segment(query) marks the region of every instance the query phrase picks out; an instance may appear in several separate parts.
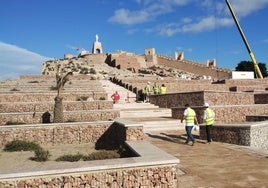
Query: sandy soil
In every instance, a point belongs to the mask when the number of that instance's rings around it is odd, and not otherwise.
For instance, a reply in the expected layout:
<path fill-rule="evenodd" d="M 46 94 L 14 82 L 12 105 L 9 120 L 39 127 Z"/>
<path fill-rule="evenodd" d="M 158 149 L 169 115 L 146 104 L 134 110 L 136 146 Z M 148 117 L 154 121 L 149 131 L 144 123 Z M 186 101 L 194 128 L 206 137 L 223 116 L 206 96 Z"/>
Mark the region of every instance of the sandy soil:
<path fill-rule="evenodd" d="M 70 154 L 75 154 L 79 153 L 85 155 L 97 150 L 94 149 L 94 144 L 90 143 L 86 143 L 88 144 L 76 144 L 48 146 L 40 146 L 42 147 L 47 150 L 48 150 L 51 156 L 48 161 L 44 162 L 39 162 L 33 161 L 29 158 L 34 157 L 34 152 L 30 151 L 8 152 L 3 151 L 3 148 L 1 148 L 0 153 L 0 174 L 15 173 L 21 172 L 24 171 L 45 170 L 49 169 L 52 167 L 62 168 L 68 166 L 72 166 L 76 164 L 74 163 L 81 163 L 84 161 L 74 162 L 58 162 L 54 160 L 63 155 Z M 69 164 L 72 163 L 74 164 Z"/>

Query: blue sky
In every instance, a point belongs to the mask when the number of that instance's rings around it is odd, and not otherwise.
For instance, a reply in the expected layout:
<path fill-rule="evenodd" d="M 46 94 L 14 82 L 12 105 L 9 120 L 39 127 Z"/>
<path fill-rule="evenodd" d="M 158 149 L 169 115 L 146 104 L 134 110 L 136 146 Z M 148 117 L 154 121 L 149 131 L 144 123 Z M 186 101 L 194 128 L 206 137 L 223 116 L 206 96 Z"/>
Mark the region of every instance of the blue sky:
<path fill-rule="evenodd" d="M 18 77 L 23 74 L 41 74 L 41 64 L 47 60 L 63 58 L 64 54 L 69 53 L 78 55 L 77 48 L 84 48 L 90 52 L 97 33 L 102 44 L 104 53 L 110 53 L 122 50 L 139 54 L 144 54 L 145 48 L 155 47 L 156 53 L 174 57 L 174 52 L 183 52 L 186 59 L 204 63 L 209 59 L 215 59 L 218 67 L 234 69 L 241 60 L 251 61 L 246 48 L 226 4 L 225 0 L 94 0 L 6 0 L 0 0 L 0 80 Z M 229 0 L 236 14 L 257 62 L 268 63 L 268 29 L 267 25 L 268 11 L 268 0 Z"/>

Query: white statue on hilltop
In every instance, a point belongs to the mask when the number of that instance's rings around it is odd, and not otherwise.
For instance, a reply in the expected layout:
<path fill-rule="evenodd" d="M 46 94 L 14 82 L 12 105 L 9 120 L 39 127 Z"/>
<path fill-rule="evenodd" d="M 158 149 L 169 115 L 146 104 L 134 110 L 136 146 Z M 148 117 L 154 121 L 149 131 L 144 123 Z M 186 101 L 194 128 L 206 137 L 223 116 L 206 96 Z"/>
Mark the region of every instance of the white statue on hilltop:
<path fill-rule="evenodd" d="M 97 34 L 96 34 L 95 38 L 96 36 L 96 42 L 98 42 L 98 38 L 99 38 Z"/>

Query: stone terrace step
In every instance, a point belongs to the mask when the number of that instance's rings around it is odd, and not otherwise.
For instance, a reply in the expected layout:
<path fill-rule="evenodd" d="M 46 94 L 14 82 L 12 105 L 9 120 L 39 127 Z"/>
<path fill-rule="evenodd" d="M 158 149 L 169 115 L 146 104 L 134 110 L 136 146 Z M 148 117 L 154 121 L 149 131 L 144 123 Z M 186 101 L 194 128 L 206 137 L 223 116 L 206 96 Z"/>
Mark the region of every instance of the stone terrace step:
<path fill-rule="evenodd" d="M 150 109 L 154 108 L 155 109 L 159 108 L 159 107 L 153 104 L 147 103 L 128 103 L 124 104 L 114 104 L 114 108 L 117 109 L 123 110 L 124 111 L 136 109 L 138 110 L 139 109 Z"/>
<path fill-rule="evenodd" d="M 145 117 L 141 118 L 138 117 L 134 118 L 123 118 L 129 120 L 143 124 L 143 131 L 146 133 L 155 131 L 174 130 L 183 130 L 185 129 L 185 125 L 178 120 L 176 119 L 165 117 Z"/>
<path fill-rule="evenodd" d="M 27 112 L 40 112 L 53 111 L 55 103 L 56 102 L 49 101 L 45 101 L 43 102 L 9 102 L 1 103 L 0 106 L 0 112 L 5 113 L 11 113 L 22 112 L 20 113 Z M 113 103 L 112 101 L 102 100 L 96 100 L 92 101 L 63 101 L 63 110 L 67 111 L 88 110 L 96 110 L 113 109 Z"/>
<path fill-rule="evenodd" d="M 14 93 L 16 92 L 8 93 L 4 93 L 0 94 L 0 102 L 27 102 L 54 101 L 55 98 L 57 94 L 56 90 L 55 92 L 51 92 L 43 93 L 45 92 L 37 93 L 27 93 L 29 92 L 23 93 Z M 72 92 L 66 93 L 64 92 L 61 94 L 63 98 L 63 100 L 70 101 L 76 101 L 79 99 L 77 98 L 86 97 L 90 100 L 100 100 L 98 99 L 103 98 L 107 99 L 107 93 L 103 92 L 82 92 L 78 91 L 76 92 Z"/>
<path fill-rule="evenodd" d="M 25 82 L 25 80 L 19 80 L 16 82 L 1 82 L 0 84 L 1 88 L 1 92 L 7 92 L 15 89 L 19 92 L 21 91 L 25 92 L 40 91 L 50 91 L 52 87 L 56 87 L 56 82 L 54 81 L 48 80 L 44 80 L 36 82 Z M 68 91 L 70 91 L 74 90 L 74 91 L 78 90 L 83 91 L 81 90 L 88 91 L 104 91 L 104 90 L 101 83 L 97 80 L 71 80 L 64 85 L 64 89 Z"/>
<path fill-rule="evenodd" d="M 136 117 L 140 118 L 145 117 L 171 117 L 171 110 L 169 109 L 154 108 L 150 109 L 143 109 L 125 110 L 121 110 L 120 113 L 120 117 L 123 118 L 129 118 Z"/>
<path fill-rule="evenodd" d="M 111 97 L 111 96 L 115 91 L 119 91 L 118 92 L 120 96 L 120 100 L 119 103 L 123 104 L 128 102 L 132 103 L 136 101 L 136 94 L 130 91 L 123 87 L 113 83 L 109 80 L 100 80 L 101 83 L 108 96 L 108 100 L 112 100 Z"/>
<path fill-rule="evenodd" d="M 158 131 L 171 130 L 179 130 L 184 129 L 185 126 L 177 119 L 173 119 L 171 116 L 171 109 L 163 108 L 159 108 L 159 107 L 149 103 L 128 103 L 126 104 L 115 104 L 114 107 L 116 109 L 120 109 L 120 118 L 142 123 L 144 126 L 143 128 L 144 132 Z"/>
<path fill-rule="evenodd" d="M 78 122 L 97 121 L 108 121 L 113 120 L 120 117 L 120 114 L 118 110 L 108 109 L 110 110 L 91 110 L 71 111 L 64 111 L 64 122 Z M 20 122 L 27 124 L 36 124 L 41 123 L 43 122 L 43 118 L 44 116 L 48 116 L 47 114 L 49 113 L 49 117 L 51 117 L 51 122 L 53 119 L 53 112 L 47 112 L 43 113 L 37 112 L 38 113 L 29 112 L 26 112 L 22 113 L 0 113 L 0 126 L 2 125 L 6 125 L 7 121 L 15 122 L 19 123 Z"/>

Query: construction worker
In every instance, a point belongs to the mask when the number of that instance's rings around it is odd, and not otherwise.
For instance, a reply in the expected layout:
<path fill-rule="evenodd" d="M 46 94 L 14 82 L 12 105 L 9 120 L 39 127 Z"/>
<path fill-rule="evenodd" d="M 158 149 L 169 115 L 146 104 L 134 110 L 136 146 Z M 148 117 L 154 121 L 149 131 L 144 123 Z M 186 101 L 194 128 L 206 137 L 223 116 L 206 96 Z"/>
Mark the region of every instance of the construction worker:
<path fill-rule="evenodd" d="M 195 111 L 192 108 L 191 109 L 189 104 L 187 104 L 185 105 L 186 109 L 184 111 L 183 115 L 181 119 L 181 124 L 185 119 L 186 123 L 185 129 L 187 134 L 187 138 L 185 144 L 188 144 L 190 140 L 191 142 L 192 140 L 192 146 L 194 146 L 195 140 L 195 139 L 191 132 L 195 124 L 198 125 L 198 121 L 197 120 Z"/>
<path fill-rule="evenodd" d="M 151 91 L 151 89 L 150 82 L 148 81 L 144 89 L 145 91 L 145 102 L 149 102 L 149 98 Z"/>
<path fill-rule="evenodd" d="M 211 128 L 213 124 L 215 119 L 215 115 L 214 111 L 210 108 L 209 109 L 209 104 L 207 103 L 204 104 L 205 110 L 204 109 L 203 119 L 205 123 L 206 127 L 206 129 L 207 143 L 210 144 L 212 140 L 211 137 Z"/>
<path fill-rule="evenodd" d="M 166 89 L 166 87 L 163 83 L 160 88 L 160 94 L 166 94 L 167 87 Z"/>
<path fill-rule="evenodd" d="M 159 86 L 155 85 L 157 84 L 155 82 L 153 88 L 154 94 L 159 94 Z"/>

